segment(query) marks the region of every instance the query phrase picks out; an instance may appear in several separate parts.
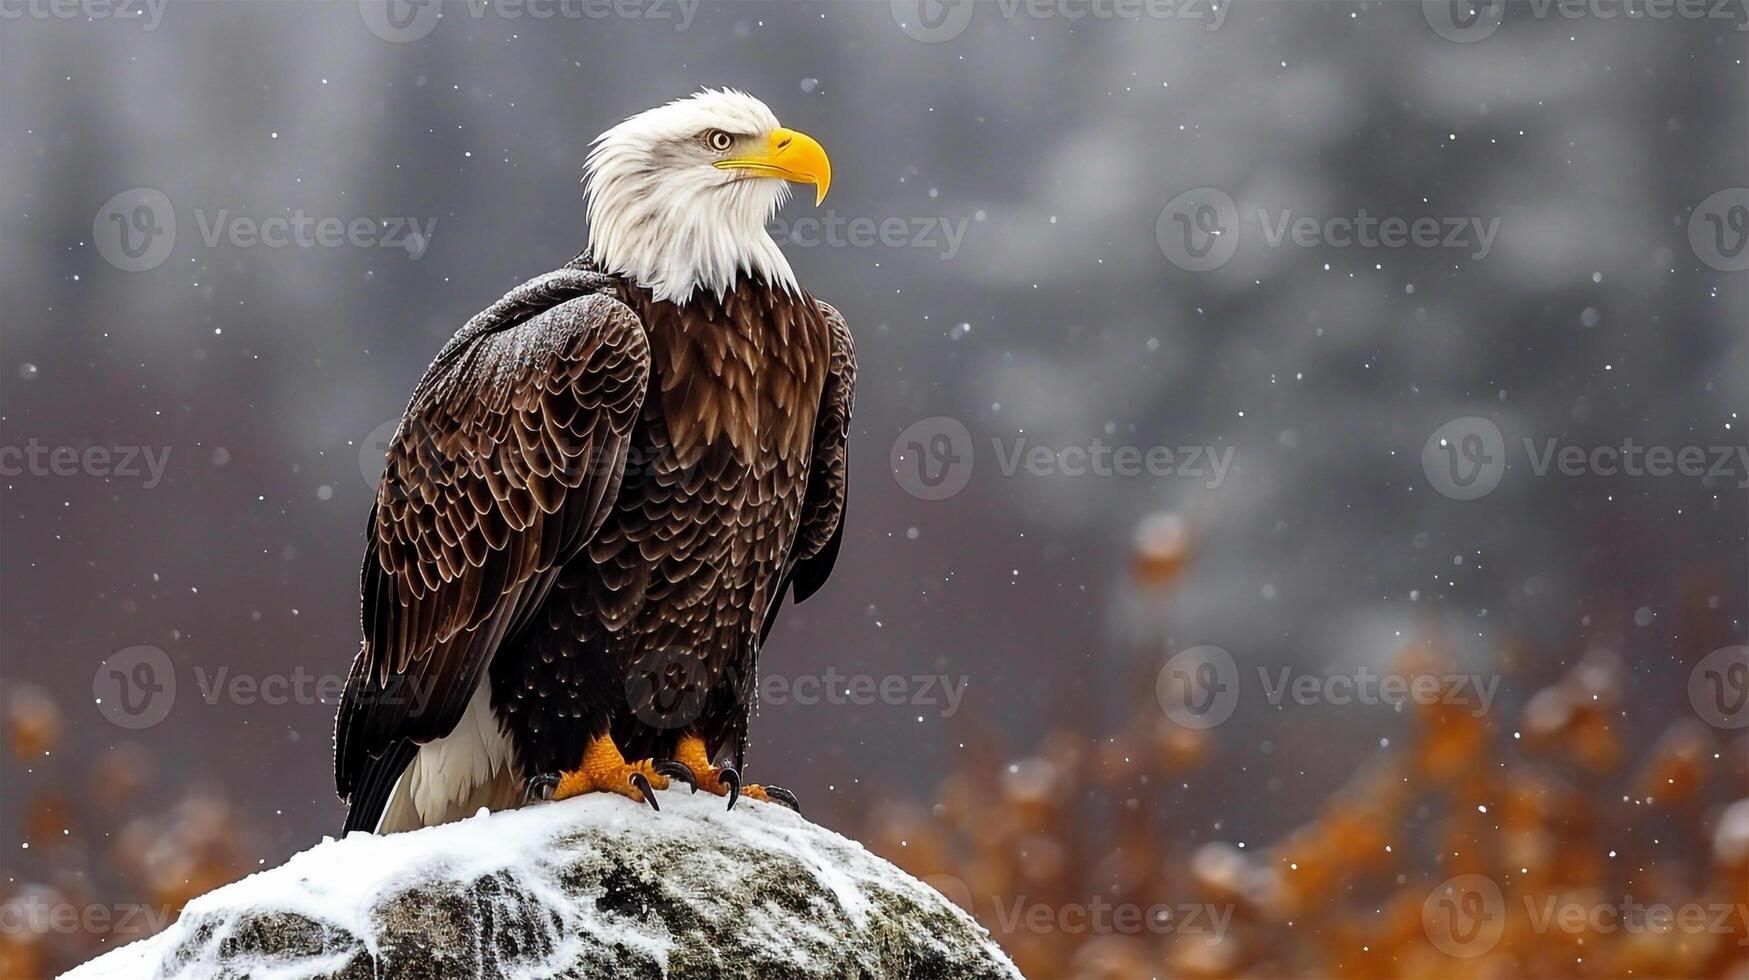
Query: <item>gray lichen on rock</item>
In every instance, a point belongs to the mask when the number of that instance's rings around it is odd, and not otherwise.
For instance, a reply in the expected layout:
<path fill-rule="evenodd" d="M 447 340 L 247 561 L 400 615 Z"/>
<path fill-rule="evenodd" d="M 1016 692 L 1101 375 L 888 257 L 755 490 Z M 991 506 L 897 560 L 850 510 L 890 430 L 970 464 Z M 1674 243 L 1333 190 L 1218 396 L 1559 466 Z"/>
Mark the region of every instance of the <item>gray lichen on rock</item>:
<path fill-rule="evenodd" d="M 277 977 L 357 980 L 542 977 L 714 978 L 729 977 L 863 978 L 1012 978 L 1020 975 L 982 927 L 942 895 L 852 842 L 778 807 L 747 801 L 728 813 L 716 797 L 662 792 L 660 814 L 619 797 L 597 796 L 476 817 L 445 826 L 385 837 L 357 834 L 307 850 L 283 865 L 196 899 L 168 931 L 95 959 L 68 976 L 83 980 L 112 977 Z"/>

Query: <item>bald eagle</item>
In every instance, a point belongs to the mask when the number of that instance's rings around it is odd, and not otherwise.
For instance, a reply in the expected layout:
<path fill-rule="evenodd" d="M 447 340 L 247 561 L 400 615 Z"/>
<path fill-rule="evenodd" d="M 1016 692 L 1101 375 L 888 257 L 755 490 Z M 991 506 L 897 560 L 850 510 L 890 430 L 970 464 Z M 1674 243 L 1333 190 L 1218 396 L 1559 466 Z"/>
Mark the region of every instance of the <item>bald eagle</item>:
<path fill-rule="evenodd" d="M 651 805 L 672 778 L 714 793 L 800 806 L 781 787 L 741 783 L 757 659 L 785 594 L 804 601 L 828 578 L 843 538 L 848 428 L 856 367 L 850 334 L 840 313 L 803 290 L 766 226 L 794 183 L 814 185 L 818 205 L 830 186 L 830 160 L 815 139 L 781 126 L 767 105 L 742 92 L 710 89 L 629 118 L 597 138 L 585 165 L 588 248 L 561 269 L 523 284 L 470 320 L 440 351 L 417 386 L 391 445 L 369 520 L 361 577 L 363 640 L 337 713 L 335 763 L 337 790 L 350 807 L 344 829 L 391 833 L 528 802 L 605 790 Z"/>

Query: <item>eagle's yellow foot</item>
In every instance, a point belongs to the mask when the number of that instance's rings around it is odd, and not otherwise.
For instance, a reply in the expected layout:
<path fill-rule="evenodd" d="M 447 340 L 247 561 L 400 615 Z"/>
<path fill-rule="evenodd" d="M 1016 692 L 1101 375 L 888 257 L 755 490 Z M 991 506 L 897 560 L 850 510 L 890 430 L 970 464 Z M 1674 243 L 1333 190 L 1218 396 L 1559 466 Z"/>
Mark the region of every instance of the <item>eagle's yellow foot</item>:
<path fill-rule="evenodd" d="M 675 758 L 658 764 L 660 770 L 676 774 L 665 767 L 676 763 L 690 772 L 694 778 L 686 781 L 693 785 L 694 790 L 703 789 L 716 795 L 729 797 L 728 809 L 732 809 L 740 796 L 778 804 L 801 814 L 799 802 L 793 793 L 783 787 L 774 785 L 742 784 L 737 770 L 732 767 L 717 767 L 711 764 L 707 749 L 701 737 L 688 735 L 682 738 L 675 751 Z"/>
<path fill-rule="evenodd" d="M 609 736 L 602 736 L 590 741 L 578 769 L 556 773 L 543 773 L 530 778 L 525 785 L 525 800 L 561 800 L 591 792 L 605 791 L 617 793 L 638 802 L 648 803 L 653 810 L 661 810 L 653 792 L 670 786 L 669 775 L 678 775 L 667 762 L 658 763 L 648 759 L 627 763 Z"/>

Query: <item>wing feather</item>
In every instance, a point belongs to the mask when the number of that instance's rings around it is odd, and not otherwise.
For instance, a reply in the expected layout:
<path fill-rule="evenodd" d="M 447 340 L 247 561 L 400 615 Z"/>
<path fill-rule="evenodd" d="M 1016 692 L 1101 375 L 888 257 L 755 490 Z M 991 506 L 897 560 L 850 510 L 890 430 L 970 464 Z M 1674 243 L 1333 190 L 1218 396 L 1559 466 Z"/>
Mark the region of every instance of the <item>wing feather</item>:
<path fill-rule="evenodd" d="M 471 322 L 441 352 L 416 391 L 390 450 L 371 518 L 361 579 L 364 643 L 349 678 L 336 723 L 336 786 L 344 799 L 363 784 L 380 810 L 382 775 L 372 765 L 407 757 L 402 745 L 441 737 L 453 729 L 494 651 L 528 626 L 562 565 L 596 535 L 617 493 L 631 434 L 648 384 L 651 361 L 643 326 L 626 306 L 600 291 L 601 277 L 564 269 L 526 284 Z M 374 824 L 374 814 L 354 815 L 348 826 Z"/>
<path fill-rule="evenodd" d="M 842 540 L 848 478 L 849 425 L 854 406 L 856 364 L 853 338 L 842 315 L 829 304 L 818 302 L 831 336 L 829 371 L 817 415 L 813 439 L 813 449 L 803 501 L 801 522 L 785 577 L 766 615 L 761 634 L 762 643 L 772 628 L 785 594 L 792 591 L 796 602 L 805 601 L 821 587 L 831 573 Z"/>

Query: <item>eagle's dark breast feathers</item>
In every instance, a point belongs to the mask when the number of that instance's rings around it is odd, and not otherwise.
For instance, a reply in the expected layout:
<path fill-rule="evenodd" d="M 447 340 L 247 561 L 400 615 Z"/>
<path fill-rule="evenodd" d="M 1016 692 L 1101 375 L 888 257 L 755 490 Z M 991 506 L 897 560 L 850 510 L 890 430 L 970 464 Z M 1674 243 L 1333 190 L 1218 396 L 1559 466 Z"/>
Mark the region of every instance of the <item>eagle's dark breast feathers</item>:
<path fill-rule="evenodd" d="M 700 297 L 683 306 L 650 300 L 645 290 L 622 283 L 619 294 L 650 331 L 654 380 L 634 446 L 634 455 L 620 505 L 588 550 L 600 573 L 593 587 L 603 622 L 627 624 L 610 642 L 625 679 L 629 712 L 615 721 L 615 739 L 633 758 L 663 753 L 683 729 L 697 730 L 710 747 L 740 764 L 754 691 L 757 652 L 768 611 L 775 609 L 798 545 L 822 402 L 836 345 L 822 305 L 810 298 L 746 280 L 722 295 Z M 836 524 L 836 499 L 809 516 Z"/>
<path fill-rule="evenodd" d="M 727 293 L 672 305 L 581 260 L 524 285 L 475 318 L 444 347 L 418 387 L 392 447 L 372 518 L 363 574 L 365 639 L 337 719 L 336 785 L 354 804 L 348 827 L 368 827 L 418 744 L 450 733 L 482 676 L 489 676 L 491 703 L 525 774 L 575 767 L 588 739 L 610 731 L 629 758 L 667 755 L 682 733 L 697 732 L 715 753 L 741 762 L 758 648 L 785 591 L 805 599 L 828 574 L 840 537 L 855 356 L 842 317 L 811 297 L 745 280 Z"/>

